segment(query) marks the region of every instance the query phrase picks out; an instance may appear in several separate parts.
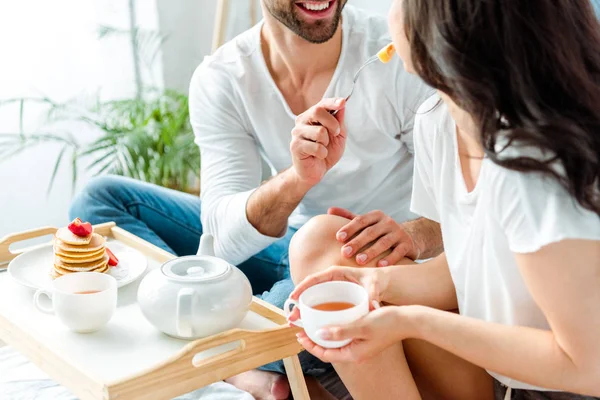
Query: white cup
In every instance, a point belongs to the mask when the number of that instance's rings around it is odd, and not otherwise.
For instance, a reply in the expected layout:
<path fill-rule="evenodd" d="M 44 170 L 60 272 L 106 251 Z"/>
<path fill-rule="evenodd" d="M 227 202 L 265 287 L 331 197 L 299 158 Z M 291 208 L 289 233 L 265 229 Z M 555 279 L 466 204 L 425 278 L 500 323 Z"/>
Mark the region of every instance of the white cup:
<path fill-rule="evenodd" d="M 291 313 L 290 308 L 292 304 L 300 310 L 301 318 L 291 323 L 304 329 L 308 337 L 315 343 L 325 348 L 340 348 L 350 343 L 351 339 L 340 341 L 328 341 L 316 336 L 316 332 L 321 328 L 332 325 L 345 324 L 358 320 L 369 312 L 369 297 L 367 291 L 361 286 L 354 283 L 342 281 L 332 281 L 319 284 L 309 288 L 300 295 L 298 302 L 289 298 L 283 307 L 287 317 Z M 330 302 L 345 302 L 354 304 L 354 307 L 338 311 L 320 311 L 311 307 Z"/>
<path fill-rule="evenodd" d="M 104 327 L 112 317 L 115 311 L 117 303 L 117 282 L 115 278 L 104 273 L 88 272 L 80 272 L 65 275 L 54 280 L 52 290 L 38 290 L 34 296 L 34 304 L 40 311 L 56 315 L 62 323 L 66 325 L 70 330 L 80 333 L 88 333 L 96 331 Z M 52 307 L 47 307 L 40 302 L 42 294 L 48 296 L 52 302 Z M 81 293 L 83 292 L 95 292 L 93 293 Z"/>

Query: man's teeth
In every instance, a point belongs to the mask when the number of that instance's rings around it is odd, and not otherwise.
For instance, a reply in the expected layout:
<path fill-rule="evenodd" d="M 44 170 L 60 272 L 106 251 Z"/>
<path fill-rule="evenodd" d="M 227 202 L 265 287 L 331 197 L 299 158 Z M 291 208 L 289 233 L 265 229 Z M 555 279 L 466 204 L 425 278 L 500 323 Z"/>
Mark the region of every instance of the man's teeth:
<path fill-rule="evenodd" d="M 302 5 L 307 9 L 313 11 L 321 11 L 326 9 L 330 7 L 330 2 L 321 2 L 315 3 L 311 2 L 307 2 Z"/>

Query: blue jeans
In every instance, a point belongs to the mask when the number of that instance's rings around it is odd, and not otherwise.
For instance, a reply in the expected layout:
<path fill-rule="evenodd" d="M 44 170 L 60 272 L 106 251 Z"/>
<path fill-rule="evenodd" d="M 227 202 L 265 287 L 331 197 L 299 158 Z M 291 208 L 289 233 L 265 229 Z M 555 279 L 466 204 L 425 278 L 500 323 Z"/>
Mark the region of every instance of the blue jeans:
<path fill-rule="evenodd" d="M 82 192 L 77 195 L 72 204 L 69 213 L 71 219 L 78 217 L 93 224 L 114 221 L 122 228 L 171 253 L 180 256 L 196 254 L 202 230 L 200 215 L 200 200 L 198 196 L 183 193 L 131 179 L 117 176 L 103 176 L 92 179 Z M 284 237 L 238 266 L 246 274 L 252 285 L 254 294 L 281 309 L 294 287 L 290 278 L 288 252 L 289 243 L 296 230 L 291 227 Z M 328 366 L 304 352 L 300 357 L 306 373 L 316 375 L 326 372 Z M 283 363 L 279 360 L 260 369 L 284 373 Z"/>

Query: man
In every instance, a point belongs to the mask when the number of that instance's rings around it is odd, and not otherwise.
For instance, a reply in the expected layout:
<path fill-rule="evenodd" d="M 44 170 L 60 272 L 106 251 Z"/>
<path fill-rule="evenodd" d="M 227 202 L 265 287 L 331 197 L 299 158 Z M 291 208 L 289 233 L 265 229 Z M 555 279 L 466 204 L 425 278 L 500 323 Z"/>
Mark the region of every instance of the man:
<path fill-rule="evenodd" d="M 441 248 L 439 226 L 425 219 L 408 222 L 415 217 L 409 211 L 412 175 L 412 125 L 415 111 L 431 91 L 421 82 L 406 73 L 397 59 L 386 65 L 378 63 L 368 66 L 361 74 L 351 99 L 346 103 L 342 97 L 351 91 L 353 75 L 366 60 L 391 41 L 384 18 L 372 16 L 346 5 L 346 0 L 318 1 L 262 0 L 264 21 L 223 46 L 198 67 L 190 85 L 190 116 L 202 157 L 202 199 L 122 178 L 107 177 L 94 180 L 74 202 L 70 213 L 95 223 L 112 220 L 137 235 L 179 255 L 195 253 L 201 232 L 210 232 L 215 238 L 215 254 L 240 267 L 250 279 L 255 293 L 261 293 L 264 300 L 281 307 L 292 289 L 287 256 L 290 239 L 296 230 L 313 216 L 329 211 L 352 220 L 337 233 L 343 257 L 355 259 L 358 265 L 366 265 L 383 253 L 387 254 L 377 265 L 393 264 L 406 256 L 414 259 L 434 256 Z M 249 391 L 257 398 L 287 398 L 287 383 L 274 374 L 254 371 L 229 380 L 235 385 Z M 262 184 L 261 156 L 267 161 L 275 176 Z M 319 374 L 320 370 L 308 368 L 308 373 Z M 269 370 L 282 371 L 280 366 L 270 366 Z M 319 390 L 310 379 L 310 386 Z"/>

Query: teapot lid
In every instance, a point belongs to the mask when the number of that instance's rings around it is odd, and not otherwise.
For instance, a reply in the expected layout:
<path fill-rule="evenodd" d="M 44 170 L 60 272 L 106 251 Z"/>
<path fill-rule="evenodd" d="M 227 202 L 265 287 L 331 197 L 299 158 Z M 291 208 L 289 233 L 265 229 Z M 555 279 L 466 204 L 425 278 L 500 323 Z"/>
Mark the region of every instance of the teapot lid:
<path fill-rule="evenodd" d="M 203 282 L 215 280 L 226 276 L 231 270 L 231 265 L 222 259 L 210 256 L 186 256 L 167 261 L 161 268 L 161 272 L 168 278 L 174 280 L 188 282 Z"/>

